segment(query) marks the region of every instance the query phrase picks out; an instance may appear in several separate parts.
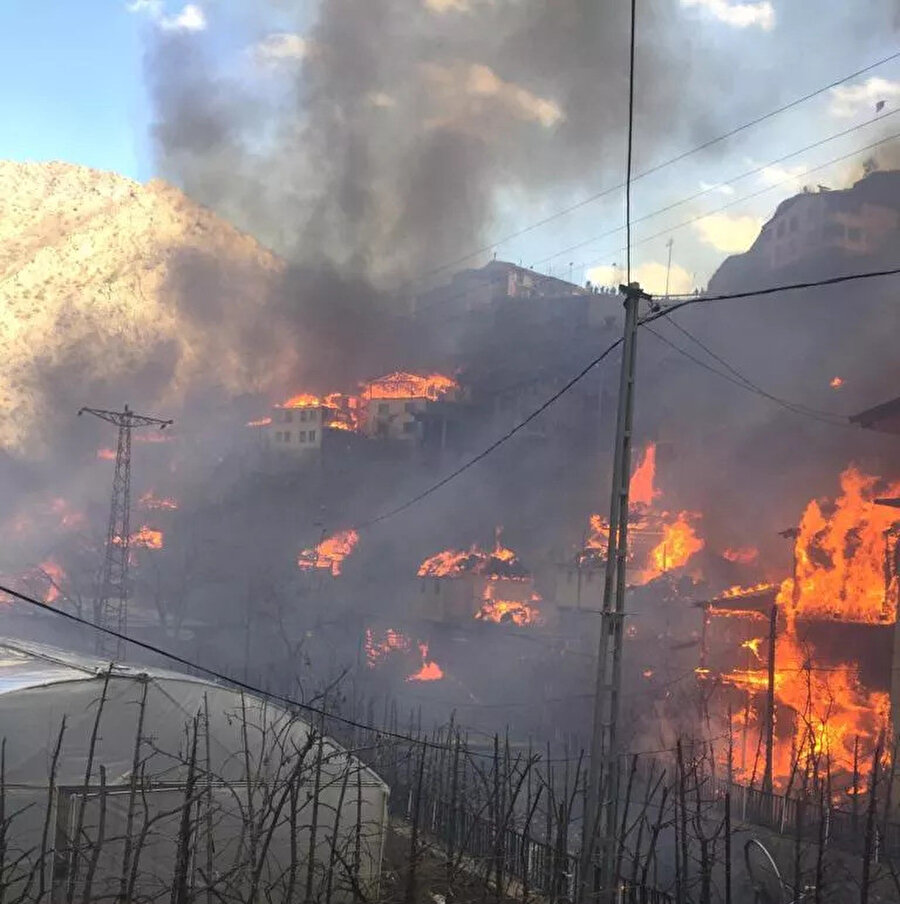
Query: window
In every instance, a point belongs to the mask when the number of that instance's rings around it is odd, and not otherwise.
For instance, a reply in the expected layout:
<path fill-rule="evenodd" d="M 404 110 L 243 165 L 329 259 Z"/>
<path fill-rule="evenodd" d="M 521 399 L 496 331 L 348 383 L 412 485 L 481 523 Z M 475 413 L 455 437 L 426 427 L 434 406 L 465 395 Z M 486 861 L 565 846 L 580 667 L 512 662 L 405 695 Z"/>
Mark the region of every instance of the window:
<path fill-rule="evenodd" d="M 307 442 L 306 441 L 307 435 L 307 431 L 300 431 L 299 434 L 298 442 L 303 443 Z"/>
<path fill-rule="evenodd" d="M 388 414 L 389 412 L 389 404 L 386 402 L 380 402 L 377 409 L 377 413 L 381 415 Z"/>
<path fill-rule="evenodd" d="M 439 580 L 435 579 L 434 582 L 434 591 L 435 595 L 439 595 L 440 591 L 440 584 Z"/>
<path fill-rule="evenodd" d="M 308 418 L 308 414 L 307 410 L 303 409 L 300 412 L 300 420 L 301 422 L 305 422 Z"/>
<path fill-rule="evenodd" d="M 291 432 L 286 430 L 283 434 L 283 441 L 289 443 L 291 440 Z"/>
<path fill-rule="evenodd" d="M 284 417 L 283 419 L 285 423 L 292 423 L 292 414 L 293 414 L 290 410 L 284 411 Z"/>
<path fill-rule="evenodd" d="M 404 405 L 405 412 L 410 413 L 414 413 L 416 409 L 415 402 L 411 401 L 407 401 Z"/>
<path fill-rule="evenodd" d="M 411 434 L 415 432 L 416 427 L 416 423 L 413 421 L 408 421 L 403 423 L 403 434 Z"/>
<path fill-rule="evenodd" d="M 310 443 L 311 443 L 315 442 L 316 436 L 316 431 L 314 430 L 310 430 L 308 434 L 308 438 Z"/>

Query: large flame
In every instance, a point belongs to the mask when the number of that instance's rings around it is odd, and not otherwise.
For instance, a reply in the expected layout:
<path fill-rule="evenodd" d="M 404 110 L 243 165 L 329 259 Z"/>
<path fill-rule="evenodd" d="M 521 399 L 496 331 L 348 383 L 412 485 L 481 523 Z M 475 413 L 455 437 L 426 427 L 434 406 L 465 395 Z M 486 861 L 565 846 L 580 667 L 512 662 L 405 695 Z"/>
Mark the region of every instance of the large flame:
<path fill-rule="evenodd" d="M 831 505 L 815 499 L 809 503 L 801 520 L 795 546 L 797 585 L 791 588 L 790 596 L 798 615 L 858 622 L 883 623 L 896 621 L 896 611 L 888 602 L 890 597 L 885 588 L 885 532 L 897 519 L 897 510 L 875 504 L 879 479 L 863 473 L 852 465 L 840 475 L 841 494 Z M 882 488 L 888 495 L 900 495 L 900 481 Z"/>
<path fill-rule="evenodd" d="M 813 645 L 799 641 L 797 623 L 800 617 L 871 623 L 894 622 L 896 609 L 888 603 L 894 589 L 885 580 L 886 533 L 896 521 L 896 511 L 874 504 L 880 481 L 851 466 L 840 475 L 841 495 L 833 502 L 814 500 L 807 504 L 795 542 L 796 583 L 790 577 L 780 584 L 776 600 L 781 616 L 775 651 L 776 744 L 773 754 L 774 779 L 784 785 L 798 760 L 801 768 L 825 753 L 833 771 L 852 772 L 856 743 L 864 753 L 858 765 L 862 775 L 869 770 L 866 753 L 871 751 L 887 728 L 890 710 L 889 694 L 867 689 L 860 683 L 858 667 L 851 663 L 827 663 L 827 667 L 817 660 Z M 764 703 L 759 702 L 769 683 L 765 667 L 745 668 L 725 674 L 723 680 L 756 695 L 758 714 L 751 743 L 758 746 Z M 737 588 L 723 595 L 736 597 L 773 588 L 771 584 L 752 588 Z M 741 644 L 762 661 L 759 639 Z M 734 728 L 745 734 L 750 728 L 742 714 L 732 723 Z M 891 484 L 884 492 L 900 494 L 900 484 Z M 752 774 L 747 763 L 744 772 Z"/>
<path fill-rule="evenodd" d="M 671 570 L 684 567 L 695 554 L 704 548 L 706 542 L 697 535 L 691 521 L 700 516 L 683 510 L 677 516 L 675 520 L 662 525 L 663 537 L 651 552 L 650 557 L 653 569 L 660 575 Z"/>
<path fill-rule="evenodd" d="M 139 530 L 130 535 L 130 545 L 136 547 L 141 547 L 156 550 L 162 549 L 164 545 L 164 535 L 162 531 L 143 524 Z"/>
<path fill-rule="evenodd" d="M 322 540 L 315 548 L 305 549 L 300 553 L 297 561 L 298 567 L 304 570 L 310 570 L 314 568 L 329 570 L 333 576 L 340 576 L 344 560 L 351 554 L 358 542 L 359 536 L 357 531 L 348 528 Z"/>
<path fill-rule="evenodd" d="M 362 396 L 366 399 L 410 399 L 419 398 L 433 401 L 459 389 L 458 383 L 450 377 L 437 373 L 425 375 L 399 371 L 388 374 L 364 385 Z"/>

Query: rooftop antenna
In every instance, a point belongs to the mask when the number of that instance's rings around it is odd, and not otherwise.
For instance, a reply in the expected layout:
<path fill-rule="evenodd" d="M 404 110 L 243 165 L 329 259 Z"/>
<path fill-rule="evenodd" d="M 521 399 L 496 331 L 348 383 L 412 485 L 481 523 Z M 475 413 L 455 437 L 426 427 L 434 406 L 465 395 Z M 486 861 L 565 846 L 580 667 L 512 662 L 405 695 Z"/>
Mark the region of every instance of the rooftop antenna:
<path fill-rule="evenodd" d="M 124 635 L 127 631 L 127 606 L 129 594 L 131 433 L 134 427 L 156 426 L 165 430 L 173 421 L 133 413 L 126 404 L 122 412 L 84 407 L 77 412 L 79 416 L 86 413 L 118 426 L 117 452 L 103 565 L 93 610 L 95 625 Z M 122 659 L 124 655 L 124 641 L 103 632 L 96 632 L 96 652 L 104 658 Z"/>

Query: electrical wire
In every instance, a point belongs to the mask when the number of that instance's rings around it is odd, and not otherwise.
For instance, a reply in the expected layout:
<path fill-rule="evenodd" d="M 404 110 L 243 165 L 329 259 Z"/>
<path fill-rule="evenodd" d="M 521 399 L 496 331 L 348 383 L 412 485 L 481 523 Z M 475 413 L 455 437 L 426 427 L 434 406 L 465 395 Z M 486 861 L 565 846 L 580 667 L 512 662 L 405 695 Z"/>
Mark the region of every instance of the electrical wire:
<path fill-rule="evenodd" d="M 704 213 L 696 215 L 673 226 L 640 239 L 636 244 L 644 244 L 663 235 L 667 235 L 705 218 L 761 196 L 786 184 L 866 152 L 900 137 L 900 132 L 891 135 L 820 164 L 771 184 L 759 190 L 735 199 Z M 743 173 L 731 179 L 695 193 L 640 217 L 634 222 L 644 222 L 732 183 L 759 173 L 768 168 L 854 132 L 885 117 L 877 117 L 847 129 Z M 612 236 L 622 231 L 622 227 L 616 227 L 605 232 L 580 241 L 539 260 L 534 266 L 543 265 L 561 256 Z M 887 115 L 900 113 L 900 108 Z M 618 251 L 626 251 L 626 246 L 622 246 Z"/>
<path fill-rule="evenodd" d="M 880 59 L 750 120 L 702 143 L 679 153 L 634 175 L 631 181 L 638 181 L 710 148 L 766 121 L 813 99 L 836 87 L 899 58 L 900 50 Z M 432 277 L 550 223 L 626 187 L 626 182 L 621 182 L 586 197 L 535 222 L 507 234 L 462 256 L 426 271 L 409 280 L 407 284 Z"/>
<path fill-rule="evenodd" d="M 663 343 L 704 369 L 747 391 L 763 397 L 796 414 L 833 426 L 853 427 L 848 421 L 834 420 L 812 412 L 771 394 L 752 383 L 743 379 L 738 379 L 716 368 L 693 355 L 673 342 L 651 327 L 646 325 L 642 327 Z"/>

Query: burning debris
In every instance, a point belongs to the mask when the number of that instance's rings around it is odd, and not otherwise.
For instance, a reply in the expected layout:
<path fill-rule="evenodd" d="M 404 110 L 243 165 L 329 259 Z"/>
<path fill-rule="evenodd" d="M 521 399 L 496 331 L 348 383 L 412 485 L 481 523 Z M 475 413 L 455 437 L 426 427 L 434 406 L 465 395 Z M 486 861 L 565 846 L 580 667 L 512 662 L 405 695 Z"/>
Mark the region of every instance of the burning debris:
<path fill-rule="evenodd" d="M 301 570 L 308 571 L 315 569 L 328 570 L 334 578 L 340 575 L 344 561 L 353 551 L 359 540 L 358 532 L 352 529 L 347 529 L 325 538 L 314 548 L 302 550 L 298 557 L 297 564 Z"/>
<path fill-rule="evenodd" d="M 405 678 L 405 682 L 429 682 L 441 680 L 444 676 L 443 671 L 437 663 L 429 659 L 429 644 L 425 642 L 413 642 L 409 636 L 394 629 L 385 629 L 377 638 L 372 628 L 367 628 L 365 633 L 364 648 L 367 664 L 371 670 L 378 667 L 395 657 L 411 658 L 414 646 L 420 658 L 420 663 L 417 669 Z"/>
<path fill-rule="evenodd" d="M 146 549 L 157 550 L 162 549 L 164 545 L 164 536 L 163 531 L 143 525 L 140 529 L 131 535 L 129 542 L 131 547 L 141 547 Z"/>
<path fill-rule="evenodd" d="M 406 678 L 406 682 L 428 682 L 437 681 L 443 679 L 444 675 L 443 671 L 437 663 L 428 659 L 429 647 L 428 643 L 419 643 L 418 647 L 421 657 L 421 666 L 416 672 Z"/>
<path fill-rule="evenodd" d="M 456 577 L 467 574 L 477 575 L 492 578 L 503 578 L 511 580 L 526 580 L 530 575 L 512 550 L 502 546 L 498 535 L 494 549 L 490 552 L 486 552 L 474 544 L 468 551 L 448 550 L 438 553 L 424 561 L 418 569 L 418 577 Z"/>
<path fill-rule="evenodd" d="M 740 547 L 738 548 L 727 548 L 723 551 L 722 556 L 725 560 L 736 564 L 749 565 L 757 561 L 759 557 L 759 550 L 754 547 Z"/>
<path fill-rule="evenodd" d="M 510 600 L 496 598 L 496 583 L 490 583 L 485 587 L 482 598 L 484 602 L 474 618 L 484 621 L 489 621 L 499 624 L 508 622 L 520 627 L 538 624 L 542 621 L 537 604 L 543 601 L 538 593 L 532 593 L 530 601 Z"/>
<path fill-rule="evenodd" d="M 157 497 L 151 489 L 139 497 L 139 504 L 143 507 L 149 510 L 162 510 L 173 511 L 178 509 L 179 505 L 177 500 L 171 497 Z"/>

